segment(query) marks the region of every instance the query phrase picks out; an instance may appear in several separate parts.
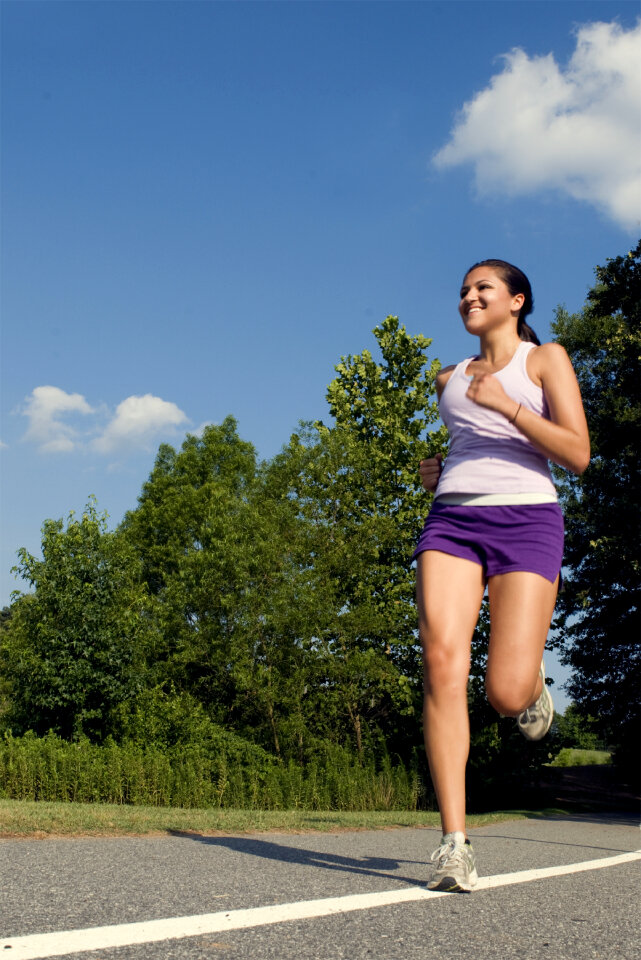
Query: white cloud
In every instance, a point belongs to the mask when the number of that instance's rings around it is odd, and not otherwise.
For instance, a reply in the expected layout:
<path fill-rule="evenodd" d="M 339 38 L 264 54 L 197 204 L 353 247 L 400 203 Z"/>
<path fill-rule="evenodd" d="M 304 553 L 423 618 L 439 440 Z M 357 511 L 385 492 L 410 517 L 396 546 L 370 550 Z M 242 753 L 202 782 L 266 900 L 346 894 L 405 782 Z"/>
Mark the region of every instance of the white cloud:
<path fill-rule="evenodd" d="M 22 412 L 29 420 L 29 425 L 23 439 L 36 443 L 42 452 L 70 452 L 78 446 L 78 431 L 68 423 L 62 421 L 62 417 L 73 413 L 85 415 L 95 412 L 81 394 L 69 394 L 55 386 L 41 386 L 35 388 L 25 402 Z"/>
<path fill-rule="evenodd" d="M 125 448 L 148 446 L 158 434 L 187 422 L 188 418 L 175 404 L 149 394 L 142 396 L 130 396 L 119 404 L 113 418 L 107 425 L 101 435 L 92 441 L 92 448 L 101 453 L 110 453 Z"/>
<path fill-rule="evenodd" d="M 20 411 L 30 421 L 22 440 L 34 442 L 42 453 L 66 453 L 83 449 L 105 454 L 149 448 L 158 435 L 170 431 L 189 421 L 177 405 L 150 394 L 128 397 L 117 406 L 115 413 L 104 427 L 106 407 L 92 407 L 81 394 L 70 394 L 55 386 L 38 386 L 26 399 Z M 85 418 L 84 430 L 79 431 L 68 419 L 79 414 Z"/>
<path fill-rule="evenodd" d="M 478 192 L 517 195 L 553 188 L 595 205 L 627 231 L 638 227 L 641 211 L 641 73 L 639 68 L 641 22 L 627 32 L 616 23 L 591 23 L 578 29 L 576 48 L 565 70 L 558 66 L 552 55 L 531 58 L 519 48 L 504 56 L 505 69 L 491 79 L 489 86 L 464 105 L 447 144 L 433 157 L 437 168 L 473 163 Z"/>

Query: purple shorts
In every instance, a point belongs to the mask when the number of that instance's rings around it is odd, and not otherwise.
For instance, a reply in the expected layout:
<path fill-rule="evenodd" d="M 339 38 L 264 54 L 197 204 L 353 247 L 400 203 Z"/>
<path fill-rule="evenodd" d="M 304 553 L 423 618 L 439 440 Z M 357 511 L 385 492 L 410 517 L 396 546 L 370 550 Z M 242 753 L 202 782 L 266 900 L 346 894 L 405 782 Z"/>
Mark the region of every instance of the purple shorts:
<path fill-rule="evenodd" d="M 553 583 L 559 574 L 562 562 L 564 535 L 564 525 L 562 513 L 558 503 L 547 503 L 527 505 L 469 506 L 441 504 L 436 499 L 427 518 L 412 559 L 425 550 L 435 550 L 473 561 L 483 566 L 487 577 L 517 571 L 535 572 Z"/>

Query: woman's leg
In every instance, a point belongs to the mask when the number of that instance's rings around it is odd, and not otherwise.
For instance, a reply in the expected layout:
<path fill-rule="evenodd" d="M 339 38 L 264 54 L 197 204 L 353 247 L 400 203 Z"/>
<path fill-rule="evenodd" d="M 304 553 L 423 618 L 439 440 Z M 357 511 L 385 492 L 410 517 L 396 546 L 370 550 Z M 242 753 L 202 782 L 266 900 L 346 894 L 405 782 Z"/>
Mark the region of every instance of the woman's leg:
<path fill-rule="evenodd" d="M 498 712 L 507 716 L 517 716 L 534 703 L 541 693 L 540 666 L 557 596 L 558 580 L 552 583 L 538 574 L 526 572 L 514 572 L 490 577 L 488 583 L 491 626 L 486 681 L 488 699 Z"/>
<path fill-rule="evenodd" d="M 469 725 L 467 699 L 467 687 L 470 665 L 471 639 L 478 617 L 484 589 L 484 570 L 480 564 L 434 550 L 420 553 L 417 562 L 417 599 L 419 615 L 419 629 L 423 652 L 424 676 L 424 739 L 432 780 L 437 797 L 444 835 L 454 831 L 465 832 L 465 770 L 469 749 Z"/>

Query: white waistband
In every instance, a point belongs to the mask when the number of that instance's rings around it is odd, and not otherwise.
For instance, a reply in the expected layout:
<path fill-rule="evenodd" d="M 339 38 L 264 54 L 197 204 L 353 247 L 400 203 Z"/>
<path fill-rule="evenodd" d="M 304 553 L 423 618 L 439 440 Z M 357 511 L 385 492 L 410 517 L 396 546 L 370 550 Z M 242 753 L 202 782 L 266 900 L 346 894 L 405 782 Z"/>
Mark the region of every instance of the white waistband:
<path fill-rule="evenodd" d="M 519 493 L 475 494 L 445 494 L 436 498 L 435 502 L 452 505 L 482 506 L 487 505 L 511 505 L 528 504 L 557 503 L 557 498 L 555 494 L 550 494 L 534 492 L 528 493 Z"/>

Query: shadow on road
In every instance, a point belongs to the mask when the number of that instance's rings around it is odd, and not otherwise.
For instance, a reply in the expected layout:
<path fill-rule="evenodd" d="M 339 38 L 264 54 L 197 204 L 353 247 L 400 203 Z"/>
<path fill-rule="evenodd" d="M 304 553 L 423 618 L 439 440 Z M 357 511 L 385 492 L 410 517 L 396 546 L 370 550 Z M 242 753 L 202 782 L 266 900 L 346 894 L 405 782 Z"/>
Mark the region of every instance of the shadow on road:
<path fill-rule="evenodd" d="M 635 847 L 622 849 L 617 847 L 609 846 L 599 846 L 592 844 L 585 844 L 573 842 L 548 840 L 536 837 L 511 836 L 492 833 L 482 833 L 483 839 L 499 839 L 512 842 L 516 841 L 546 846 L 550 845 L 599 851 L 605 851 L 610 854 L 617 853 L 625 853 L 634 852 L 637 848 Z M 558 821 L 567 822 L 568 818 L 559 817 Z M 545 818 L 551 820 L 554 818 Z M 474 834 L 472 838 L 474 841 Z"/>
<path fill-rule="evenodd" d="M 409 861 L 376 857 L 354 858 L 327 852 L 300 848 L 252 837 L 224 836 L 205 836 L 185 831 L 171 830 L 170 835 L 187 839 L 211 846 L 224 847 L 233 851 L 275 861 L 313 866 L 335 871 L 392 879 L 414 886 L 426 881 L 427 877 L 403 877 L 395 872 L 403 864 L 416 864 L 425 869 L 430 860 Z"/>
<path fill-rule="evenodd" d="M 571 811 L 559 810 L 558 812 L 552 811 L 539 812 L 531 811 L 523 811 L 524 818 L 538 821 L 542 823 L 579 823 L 594 826 L 619 826 L 639 828 L 640 822 L 639 816 L 623 811 L 600 812 L 590 811 Z M 637 849 L 636 845 L 624 849 L 609 845 L 605 846 L 571 841 L 545 839 L 540 837 L 510 836 L 498 833 L 483 832 L 479 835 L 488 838 L 533 843 L 545 845 L 563 846 L 590 850 L 605 851 L 609 853 L 627 853 Z"/>
<path fill-rule="evenodd" d="M 638 789 L 628 783 L 623 782 L 616 768 L 610 765 L 593 765 L 562 768 L 544 767 L 535 788 L 537 797 L 542 806 L 555 807 L 571 811 L 570 816 L 575 815 L 577 819 L 587 818 L 597 823 L 602 816 L 604 822 L 633 826 L 639 823 L 641 812 L 641 797 Z"/>
<path fill-rule="evenodd" d="M 538 814 L 534 813 L 526 813 L 527 819 L 538 819 L 544 821 L 565 821 L 608 826 L 617 825 L 629 827 L 637 827 L 641 825 L 641 811 L 637 814 L 625 811 L 598 812 L 597 811 L 580 811 L 549 813 Z"/>

